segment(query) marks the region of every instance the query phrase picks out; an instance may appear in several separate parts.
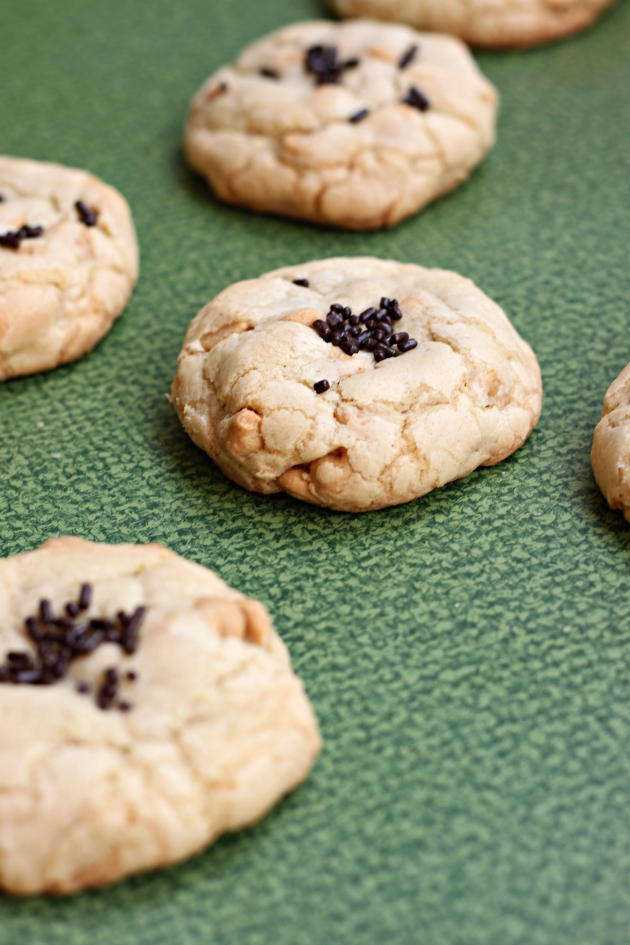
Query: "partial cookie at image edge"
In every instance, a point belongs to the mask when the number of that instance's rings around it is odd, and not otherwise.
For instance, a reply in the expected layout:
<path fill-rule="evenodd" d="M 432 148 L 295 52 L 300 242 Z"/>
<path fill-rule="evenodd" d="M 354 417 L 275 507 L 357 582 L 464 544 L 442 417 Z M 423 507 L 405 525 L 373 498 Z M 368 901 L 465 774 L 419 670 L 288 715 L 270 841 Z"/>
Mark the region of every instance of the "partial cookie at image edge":
<path fill-rule="evenodd" d="M 612 510 L 622 510 L 626 521 L 630 522 L 630 363 L 623 370 L 610 386 L 605 396 L 602 416 L 595 429 L 591 453 L 591 462 L 596 481 L 601 491 Z"/>
<path fill-rule="evenodd" d="M 107 545 L 66 537 L 50 540 L 34 551 L 0 560 L 0 714 L 0 887 L 13 895 L 66 894 L 107 885 L 138 872 L 174 864 L 201 851 L 222 834 L 253 823 L 306 778 L 322 746 L 316 719 L 299 678 L 293 673 L 287 649 L 276 633 L 264 606 L 229 587 L 211 571 L 158 545 Z"/>
<path fill-rule="evenodd" d="M 606 9 L 613 5 L 617 0 L 569 0 L 563 3 L 554 3 L 549 0 L 522 0 L 518 5 L 512 0 L 504 0 L 500 3 L 489 3 L 484 0 L 394 0 L 329 0 L 331 8 L 342 17 L 368 16 L 382 21 L 405 23 L 416 29 L 449 33 L 476 47 L 483 48 L 510 49 L 527 48 L 565 39 L 591 26 Z"/>
<path fill-rule="evenodd" d="M 55 164 L 0 156 L 0 380 L 46 371 L 84 356 L 100 341 L 126 307 L 138 275 L 138 245 L 129 206 L 119 192 L 87 172 Z"/>

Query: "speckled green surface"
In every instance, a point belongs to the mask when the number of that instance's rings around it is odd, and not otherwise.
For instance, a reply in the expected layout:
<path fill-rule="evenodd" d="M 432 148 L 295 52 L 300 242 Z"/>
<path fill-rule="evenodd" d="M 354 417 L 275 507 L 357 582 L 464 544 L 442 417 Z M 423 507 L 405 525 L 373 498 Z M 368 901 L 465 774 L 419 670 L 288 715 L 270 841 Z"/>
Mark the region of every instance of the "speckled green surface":
<path fill-rule="evenodd" d="M 188 864 L 70 900 L 0 898 L 1 945 L 506 945 L 623 945 L 630 936 L 630 530 L 604 506 L 590 471 L 589 448 L 607 385 L 630 358 L 630 3 L 624 0 L 593 30 L 567 43 L 523 54 L 482 55 L 479 62 L 503 94 L 498 148 L 465 187 L 390 233 L 344 234 L 247 214 L 218 205 L 182 164 L 178 143 L 186 102 L 207 74 L 251 39 L 283 23 L 325 13 L 315 0 L 236 0 L 223 4 L 198 0 L 0 0 L 0 151 L 87 167 L 121 189 L 133 207 L 142 249 L 141 279 L 128 310 L 102 344 L 85 360 L 48 374 L 2 385 L 0 392 L 0 552 L 20 553 L 61 532 L 114 542 L 156 540 L 217 570 L 225 579 L 268 604 L 320 717 L 327 748 L 308 783 L 255 828 L 224 840 Z M 185 327 L 201 305 L 228 283 L 283 264 L 335 254 L 372 254 L 458 269 L 501 303 L 539 356 L 546 388 L 542 421 L 526 446 L 509 460 L 409 505 L 357 518 L 328 513 L 280 497 L 251 496 L 224 479 L 184 435 L 166 397 Z"/>

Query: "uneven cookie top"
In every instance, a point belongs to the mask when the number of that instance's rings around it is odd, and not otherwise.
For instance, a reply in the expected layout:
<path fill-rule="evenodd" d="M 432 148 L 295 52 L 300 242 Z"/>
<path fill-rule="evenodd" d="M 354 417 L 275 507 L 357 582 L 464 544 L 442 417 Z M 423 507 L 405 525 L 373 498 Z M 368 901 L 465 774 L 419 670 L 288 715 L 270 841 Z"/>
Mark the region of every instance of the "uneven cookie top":
<path fill-rule="evenodd" d="M 320 20 L 283 28 L 247 48 L 232 66 L 223 67 L 204 84 L 191 103 L 185 134 L 185 150 L 192 167 L 206 176 L 221 198 L 250 208 L 351 228 L 365 228 L 392 225 L 464 180 L 493 144 L 497 102 L 496 91 L 481 74 L 463 43 L 451 37 L 420 34 L 407 27 L 360 20 L 338 24 Z"/>
<path fill-rule="evenodd" d="M 66 537 L 48 542 L 35 552 L 0 561 L 0 715 L 0 886 L 14 893 L 63 892 L 105 884 L 135 871 L 174 862 L 200 849 L 219 834 L 255 820 L 307 775 L 320 746 L 316 722 L 300 683 L 262 605 L 233 590 L 211 572 L 159 546 L 107 546 Z M 52 654 L 54 633 L 58 638 L 57 655 Z M 71 645 L 68 626 L 76 627 Z M 83 640 L 84 654 L 75 651 Z"/>
<path fill-rule="evenodd" d="M 366 511 L 406 502 L 480 466 L 495 464 L 520 447 L 538 421 L 541 407 L 541 378 L 536 358 L 499 308 L 468 280 L 454 273 L 370 258 L 337 258 L 290 267 L 229 287 L 197 314 L 186 335 L 173 388 L 173 401 L 185 429 L 231 479 L 249 489 L 269 494 L 283 490 L 296 497 L 343 511 Z M 339 337 L 338 309 L 344 310 L 345 337 Z"/>
<path fill-rule="evenodd" d="M 86 172 L 57 165 L 0 156 L 0 380 L 47 369 L 81 356 L 97 343 L 125 307 L 138 274 L 138 252 L 136 238 L 128 206 L 118 192 Z"/>
<path fill-rule="evenodd" d="M 624 369 L 611 385 L 606 393 L 601 420 L 595 430 L 591 456 L 592 464 L 596 480 L 604 496 L 613 510 L 622 509 L 626 520 L 630 522 L 630 363 Z"/>
<path fill-rule="evenodd" d="M 331 0 L 331 6 L 341 15 L 350 17 L 365 16 L 408 23 L 415 28 L 440 31 L 460 37 L 467 42 L 481 46 L 529 46 L 561 38 L 588 26 L 603 9 L 611 5 L 615 0 Z"/>

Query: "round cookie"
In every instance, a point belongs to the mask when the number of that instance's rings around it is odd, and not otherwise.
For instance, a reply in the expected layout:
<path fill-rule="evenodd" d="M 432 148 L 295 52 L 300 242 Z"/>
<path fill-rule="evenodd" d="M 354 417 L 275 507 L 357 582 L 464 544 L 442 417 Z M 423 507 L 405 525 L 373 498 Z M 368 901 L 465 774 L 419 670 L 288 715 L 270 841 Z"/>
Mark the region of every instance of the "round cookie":
<path fill-rule="evenodd" d="M 454 273 L 371 258 L 334 258 L 286 268 L 229 287 L 199 312 L 187 331 L 172 392 L 173 403 L 188 434 L 231 479 L 250 490 L 267 494 L 285 491 L 296 498 L 341 511 L 362 512 L 407 502 L 483 466 L 496 464 L 520 447 L 537 423 L 541 408 L 541 379 L 536 357 L 498 307 L 468 280 Z M 340 318 L 348 327 L 344 338 Z"/>
<path fill-rule="evenodd" d="M 138 247 L 128 205 L 118 192 L 88 173 L 58 165 L 0 156 L 0 380 L 47 370 L 83 356 L 104 336 L 127 303 L 138 274 Z"/>
<path fill-rule="evenodd" d="M 189 164 L 206 178 L 222 200 L 252 209 L 357 230 L 393 225 L 464 181 L 494 143 L 497 97 L 494 87 L 483 77 L 465 46 L 453 37 L 419 34 L 407 27 L 362 20 L 337 24 L 327 21 L 306 22 L 282 29 L 244 49 L 234 65 L 222 68 L 205 83 L 191 102 L 183 140 Z"/>
<path fill-rule="evenodd" d="M 346 17 L 367 16 L 382 20 L 406 23 L 415 28 L 450 33 L 473 45 L 483 47 L 527 47 L 563 38 L 589 26 L 605 8 L 611 5 L 615 0 L 330 0 L 332 8 L 339 14 Z"/>
<path fill-rule="evenodd" d="M 624 369 L 609 388 L 605 396 L 602 417 L 595 430 L 591 454 L 592 465 L 596 481 L 612 510 L 621 509 L 627 521 L 630 522 L 630 363 Z"/>
<path fill-rule="evenodd" d="M 305 779 L 321 747 L 316 720 L 286 651 L 261 604 L 233 590 L 210 571 L 159 546 L 104 545 L 69 537 L 49 541 L 36 551 L 0 561 L 0 875 L 1 887 L 14 894 L 65 893 L 104 885 L 139 871 L 174 863 L 201 850 L 223 832 L 235 830 L 260 818 L 278 799 Z"/>

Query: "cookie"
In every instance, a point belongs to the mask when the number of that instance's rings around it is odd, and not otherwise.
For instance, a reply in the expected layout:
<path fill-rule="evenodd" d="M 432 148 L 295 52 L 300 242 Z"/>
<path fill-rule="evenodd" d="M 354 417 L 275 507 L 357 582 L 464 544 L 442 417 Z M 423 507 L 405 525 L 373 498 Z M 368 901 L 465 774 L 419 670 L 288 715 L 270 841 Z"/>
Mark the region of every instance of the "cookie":
<path fill-rule="evenodd" d="M 356 230 L 392 226 L 464 181 L 494 143 L 497 96 L 460 40 L 445 36 L 421 35 L 408 27 L 365 21 L 334 22 L 313 21 L 284 28 L 246 48 L 234 65 L 220 69 L 203 85 L 191 103 L 185 130 L 185 152 L 190 165 L 207 179 L 220 199 L 258 211 Z"/>
<path fill-rule="evenodd" d="M 408 502 L 483 465 L 495 465 L 520 447 L 537 423 L 541 408 L 541 376 L 534 353 L 516 332 L 501 309 L 468 280 L 454 273 L 372 258 L 334 258 L 286 268 L 229 287 L 199 312 L 186 333 L 171 397 L 187 433 L 232 480 L 252 491 L 268 494 L 284 491 L 296 498 L 341 511 L 362 512 Z"/>
<path fill-rule="evenodd" d="M 34 552 L 0 561 L 0 886 L 13 894 L 64 893 L 105 885 L 141 870 L 172 864 L 201 850 L 220 834 L 254 822 L 306 777 L 321 747 L 316 720 L 284 647 L 261 604 L 231 589 L 212 572 L 157 545 L 104 545 L 67 537 L 50 541 Z"/>
<path fill-rule="evenodd" d="M 627 521 L 630 522 L 630 363 L 611 385 L 606 393 L 602 417 L 595 430 L 591 454 L 592 465 L 596 481 L 612 510 L 621 509 Z"/>
<path fill-rule="evenodd" d="M 345 17 L 367 16 L 386 21 L 391 20 L 406 23 L 415 28 L 450 33 L 473 45 L 484 47 L 527 47 L 563 38 L 589 26 L 605 8 L 611 5 L 615 0 L 330 0 L 333 10 Z"/>
<path fill-rule="evenodd" d="M 0 380 L 47 370 L 78 358 L 90 351 L 109 329 L 126 305 L 138 274 L 138 248 L 128 205 L 118 192 L 86 172 L 57 165 L 0 156 Z"/>

